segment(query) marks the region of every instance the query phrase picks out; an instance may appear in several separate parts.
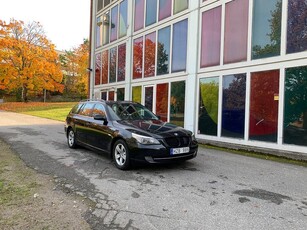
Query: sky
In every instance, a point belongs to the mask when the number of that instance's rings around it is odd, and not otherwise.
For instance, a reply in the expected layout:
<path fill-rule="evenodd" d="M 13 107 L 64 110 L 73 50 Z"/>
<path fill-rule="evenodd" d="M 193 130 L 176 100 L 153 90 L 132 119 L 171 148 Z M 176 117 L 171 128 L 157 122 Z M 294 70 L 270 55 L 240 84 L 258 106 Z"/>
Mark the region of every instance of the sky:
<path fill-rule="evenodd" d="M 35 21 L 41 24 L 45 32 L 47 38 L 55 45 L 57 50 L 70 50 L 77 47 L 82 44 L 84 38 L 89 38 L 90 8 L 90 0 L 0 0 L 0 20 L 4 21 L 8 24 L 11 18 L 23 21 L 27 23 Z"/>

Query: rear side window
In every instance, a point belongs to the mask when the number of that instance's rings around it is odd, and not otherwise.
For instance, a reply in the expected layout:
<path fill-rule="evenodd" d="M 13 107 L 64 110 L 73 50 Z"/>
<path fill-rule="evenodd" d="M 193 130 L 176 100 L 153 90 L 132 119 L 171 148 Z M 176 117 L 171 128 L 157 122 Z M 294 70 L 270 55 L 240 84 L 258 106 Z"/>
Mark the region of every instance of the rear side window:
<path fill-rule="evenodd" d="M 75 114 L 78 113 L 79 110 L 83 104 L 81 103 L 80 103 L 76 105 L 72 108 L 71 113 Z"/>
<path fill-rule="evenodd" d="M 83 105 L 79 111 L 79 114 L 85 116 L 91 116 L 93 105 L 93 103 L 85 103 L 84 106 Z"/>

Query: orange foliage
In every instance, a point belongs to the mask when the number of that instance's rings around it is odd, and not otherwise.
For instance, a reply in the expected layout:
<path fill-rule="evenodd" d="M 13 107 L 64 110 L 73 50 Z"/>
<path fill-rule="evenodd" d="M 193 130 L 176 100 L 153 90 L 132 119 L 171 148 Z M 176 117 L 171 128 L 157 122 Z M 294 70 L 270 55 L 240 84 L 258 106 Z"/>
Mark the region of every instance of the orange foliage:
<path fill-rule="evenodd" d="M 17 21 L 13 19 L 8 24 L 5 22 L 0 20 L 0 45 L 0 88 L 9 92 L 14 91 L 18 89 L 22 89 L 23 94 L 22 96 L 25 101 L 27 100 L 27 94 L 29 90 L 41 92 L 45 89 L 51 91 L 63 92 L 63 85 L 61 84 L 63 76 L 60 65 L 58 61 L 58 55 L 53 44 L 45 36 L 42 26 L 37 22 L 30 23 L 26 25 L 21 21 Z"/>

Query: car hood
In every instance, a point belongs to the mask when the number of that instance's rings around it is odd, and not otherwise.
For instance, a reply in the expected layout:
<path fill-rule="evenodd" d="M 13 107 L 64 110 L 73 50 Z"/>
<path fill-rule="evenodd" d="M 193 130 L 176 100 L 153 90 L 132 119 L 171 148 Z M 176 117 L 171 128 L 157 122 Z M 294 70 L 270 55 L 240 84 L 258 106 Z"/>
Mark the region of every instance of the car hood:
<path fill-rule="evenodd" d="M 191 135 L 191 132 L 182 128 L 182 127 L 177 126 L 170 123 L 165 122 L 158 120 L 123 120 L 119 121 L 116 121 L 120 124 L 123 125 L 126 130 L 129 129 L 140 132 L 144 132 L 151 135 L 156 137 L 160 136 L 161 137 L 180 136 L 184 136 Z"/>

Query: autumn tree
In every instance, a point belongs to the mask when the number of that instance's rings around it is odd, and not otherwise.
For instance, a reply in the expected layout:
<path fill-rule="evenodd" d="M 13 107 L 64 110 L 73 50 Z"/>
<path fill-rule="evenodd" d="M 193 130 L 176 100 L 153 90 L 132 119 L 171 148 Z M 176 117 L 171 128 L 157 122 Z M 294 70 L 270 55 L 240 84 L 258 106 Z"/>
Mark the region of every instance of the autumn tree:
<path fill-rule="evenodd" d="M 88 74 L 87 70 L 89 65 L 89 41 L 85 38 L 83 44 L 69 51 L 65 51 L 65 53 L 60 56 L 61 65 L 64 72 L 64 93 L 66 96 L 75 97 L 75 96 L 83 98 L 87 97 L 88 87 Z"/>
<path fill-rule="evenodd" d="M 38 22 L 33 22 L 26 24 L 22 21 L 11 19 L 9 24 L 3 21 L 0 21 L 0 36 L 2 37 L 0 40 L 0 61 L 1 65 L 0 82 L 0 88 L 8 92 L 15 92 L 21 89 L 23 101 L 27 101 L 29 92 L 41 92 L 44 90 L 63 92 L 63 86 L 61 83 L 63 76 L 58 59 L 58 55 L 53 44 L 46 38 L 43 28 Z"/>

